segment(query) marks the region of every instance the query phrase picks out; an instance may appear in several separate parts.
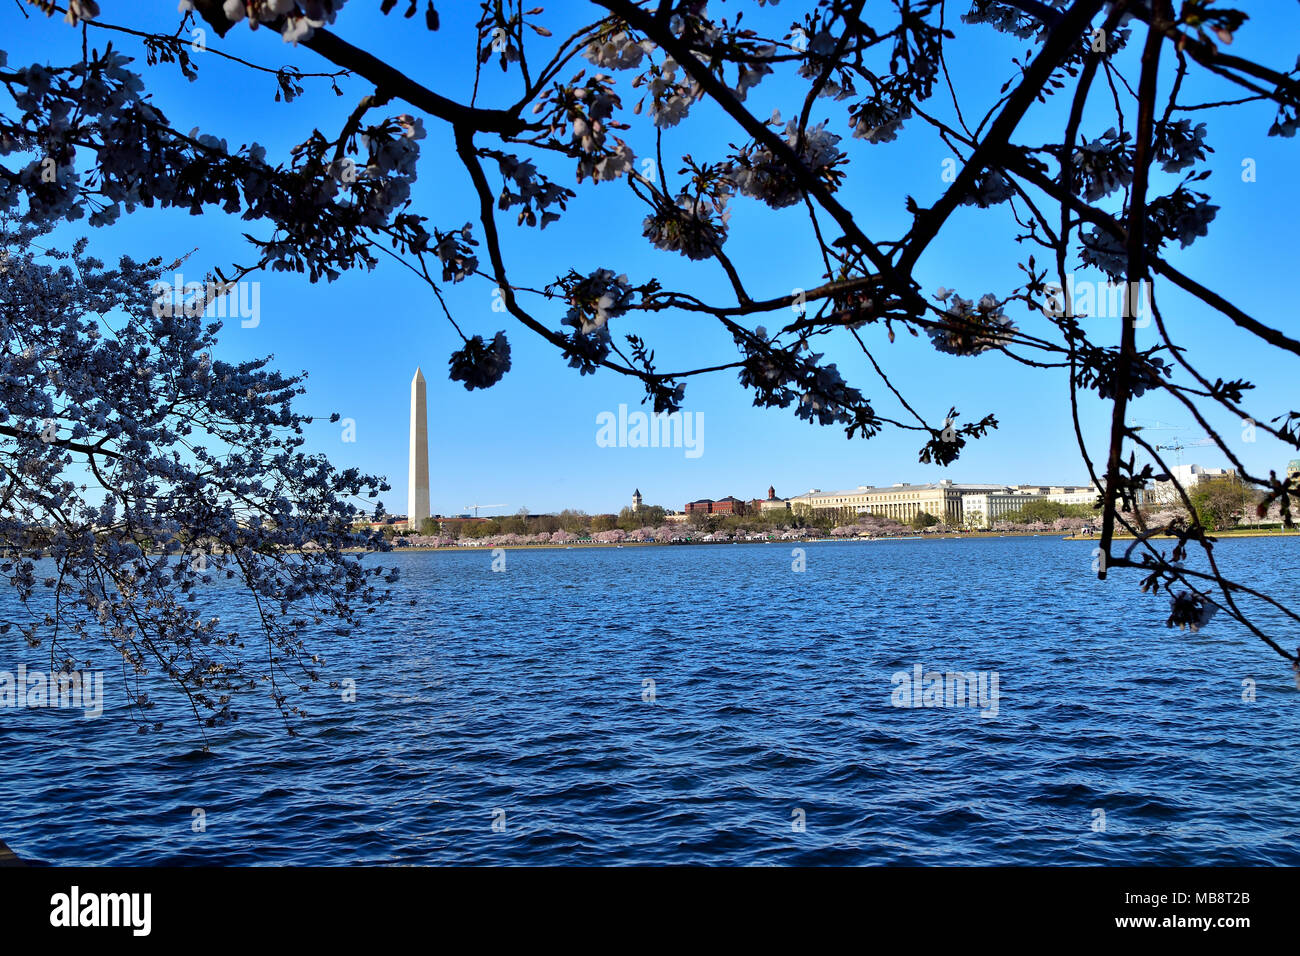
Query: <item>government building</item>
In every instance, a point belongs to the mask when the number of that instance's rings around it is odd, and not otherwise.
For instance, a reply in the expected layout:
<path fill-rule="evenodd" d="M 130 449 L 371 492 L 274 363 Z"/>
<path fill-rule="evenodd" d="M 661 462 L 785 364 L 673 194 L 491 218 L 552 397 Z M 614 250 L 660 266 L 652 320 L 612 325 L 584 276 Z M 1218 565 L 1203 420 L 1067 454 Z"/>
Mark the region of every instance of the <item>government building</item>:
<path fill-rule="evenodd" d="M 848 523 L 863 515 L 875 515 L 906 523 L 924 511 L 951 527 L 990 527 L 1004 516 L 1033 501 L 1044 500 L 1069 505 L 1095 505 L 1099 492 L 1095 487 L 1026 485 L 960 484 L 945 479 L 934 483 L 920 484 L 899 483 L 885 487 L 860 486 L 851 490 L 824 492 L 818 489 L 787 499 L 766 500 L 761 504 L 764 511 L 784 507 L 795 513 L 831 513 L 836 521 Z"/>

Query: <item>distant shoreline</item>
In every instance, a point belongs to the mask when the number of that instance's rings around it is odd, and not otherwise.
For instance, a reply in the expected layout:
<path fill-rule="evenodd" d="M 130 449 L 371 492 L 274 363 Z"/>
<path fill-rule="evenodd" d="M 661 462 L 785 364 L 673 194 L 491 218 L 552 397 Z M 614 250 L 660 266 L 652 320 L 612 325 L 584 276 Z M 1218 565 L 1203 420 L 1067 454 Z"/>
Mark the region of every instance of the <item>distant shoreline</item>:
<path fill-rule="evenodd" d="M 513 550 L 614 549 L 620 548 L 745 545 L 769 544 L 788 544 L 794 546 L 825 543 L 869 543 L 881 541 L 948 540 L 984 540 L 1003 537 L 1052 537 L 1070 541 L 1098 541 L 1099 535 L 1065 534 L 1061 531 L 940 533 L 866 538 L 848 537 L 838 538 L 832 537 L 793 539 L 770 539 L 763 541 L 620 542 L 610 543 L 588 541 L 565 544 L 544 543 L 503 545 L 459 545 L 439 547 L 415 546 L 394 547 L 393 552 L 437 552 Z M 1279 530 L 1234 530 L 1211 533 L 1212 538 L 1249 537 L 1300 537 L 1300 529 L 1291 531 Z M 1113 540 L 1135 540 L 1132 535 L 1125 533 L 1115 533 Z M 360 549 L 347 549 L 359 553 L 370 553 Z M 1174 539 L 1169 535 L 1159 535 L 1161 539 Z"/>
<path fill-rule="evenodd" d="M 441 547 L 414 546 L 408 547 L 395 547 L 392 552 L 437 552 L 494 550 L 498 548 L 505 550 L 542 550 L 635 547 L 672 547 L 778 544 L 802 545 L 824 543 L 868 543 L 880 541 L 900 541 L 950 539 L 969 539 L 1003 537 L 1062 537 L 1061 531 L 1037 532 L 943 533 L 935 533 L 920 535 L 884 536 L 869 538 L 845 537 L 840 538 L 832 537 L 793 539 L 770 539 L 762 541 L 619 542 L 615 543 L 587 542 L 564 544 L 545 543 L 506 545 L 460 545 Z"/>

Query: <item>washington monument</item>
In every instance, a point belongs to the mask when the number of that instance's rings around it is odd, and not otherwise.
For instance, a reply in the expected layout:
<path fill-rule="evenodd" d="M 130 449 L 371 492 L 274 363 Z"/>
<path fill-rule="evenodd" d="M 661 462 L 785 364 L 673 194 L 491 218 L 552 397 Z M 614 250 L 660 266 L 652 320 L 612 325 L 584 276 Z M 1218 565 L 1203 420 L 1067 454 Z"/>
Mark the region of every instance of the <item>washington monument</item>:
<path fill-rule="evenodd" d="M 418 532 L 424 519 L 430 515 L 430 498 L 428 457 L 426 382 L 418 366 L 411 385 L 410 448 L 408 496 L 408 528 Z"/>

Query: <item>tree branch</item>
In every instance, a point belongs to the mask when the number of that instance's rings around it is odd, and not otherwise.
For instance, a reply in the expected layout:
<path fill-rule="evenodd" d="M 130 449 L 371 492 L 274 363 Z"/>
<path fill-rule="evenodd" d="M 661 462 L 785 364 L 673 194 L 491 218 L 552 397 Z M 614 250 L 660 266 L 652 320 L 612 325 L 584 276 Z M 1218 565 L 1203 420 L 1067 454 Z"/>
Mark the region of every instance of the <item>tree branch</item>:
<path fill-rule="evenodd" d="M 1059 21 L 1005 106 L 956 179 L 935 205 L 919 216 L 898 264 L 900 270 L 909 273 L 928 244 L 935 238 L 943 224 L 960 203 L 971 194 L 977 177 L 987 168 L 996 170 L 1006 152 L 1010 137 L 1027 111 L 1042 94 L 1045 83 L 1072 45 L 1078 43 L 1083 30 L 1103 4 L 1103 0 L 1078 0 Z"/>
<path fill-rule="evenodd" d="M 416 108 L 460 127 L 499 134 L 506 137 L 516 135 L 528 126 L 517 112 L 470 107 L 453 101 L 425 87 L 371 54 L 352 45 L 326 29 L 319 28 L 303 44 L 328 60 L 370 80 L 377 88 L 406 101 Z"/>

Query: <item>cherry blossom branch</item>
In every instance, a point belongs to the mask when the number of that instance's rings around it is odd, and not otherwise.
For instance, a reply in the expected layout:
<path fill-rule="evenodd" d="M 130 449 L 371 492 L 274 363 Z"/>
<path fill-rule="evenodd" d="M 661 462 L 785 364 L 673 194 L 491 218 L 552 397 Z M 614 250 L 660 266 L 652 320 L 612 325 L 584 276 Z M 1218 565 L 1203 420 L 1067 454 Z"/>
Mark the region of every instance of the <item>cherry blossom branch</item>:
<path fill-rule="evenodd" d="M 1132 198 L 1128 213 L 1127 266 L 1128 289 L 1140 288 L 1139 283 L 1149 275 L 1145 242 L 1145 231 L 1147 210 L 1146 197 L 1152 153 L 1152 142 L 1154 127 L 1157 71 L 1163 39 L 1156 29 L 1149 29 L 1142 56 Z M 1102 527 L 1099 544 L 1103 557 L 1109 559 L 1120 483 L 1120 463 L 1126 431 L 1126 419 L 1132 367 L 1136 351 L 1136 326 L 1125 308 L 1121 317 L 1121 343 L 1112 413 L 1109 453 L 1103 495 Z M 1105 579 L 1107 570 L 1104 561 L 1098 569 L 1098 578 Z"/>

